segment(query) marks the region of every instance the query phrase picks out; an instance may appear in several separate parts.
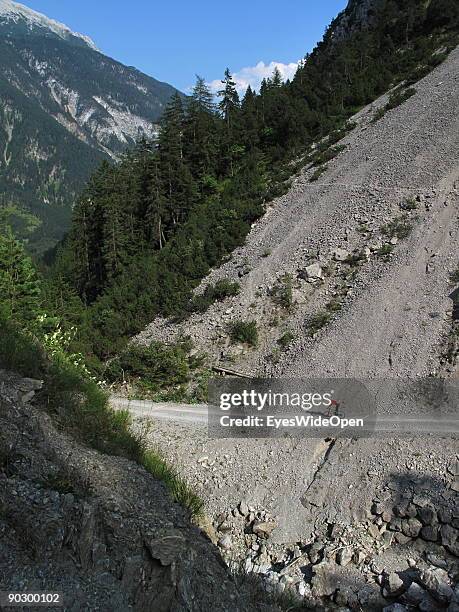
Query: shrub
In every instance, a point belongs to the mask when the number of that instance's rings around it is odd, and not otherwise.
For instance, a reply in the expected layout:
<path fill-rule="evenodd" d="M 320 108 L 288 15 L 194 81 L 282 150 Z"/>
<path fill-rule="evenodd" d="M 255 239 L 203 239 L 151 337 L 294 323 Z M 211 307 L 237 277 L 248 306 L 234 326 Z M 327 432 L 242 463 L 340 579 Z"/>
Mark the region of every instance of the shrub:
<path fill-rule="evenodd" d="M 293 302 L 293 295 L 292 278 L 290 274 L 285 274 L 275 286 L 272 291 L 271 296 L 274 302 L 283 308 L 288 310 L 292 308 Z"/>
<path fill-rule="evenodd" d="M 280 347 L 284 349 L 295 339 L 295 335 L 290 331 L 286 331 L 277 341 L 277 343 Z"/>
<path fill-rule="evenodd" d="M 342 305 L 340 301 L 336 299 L 334 299 L 327 303 L 326 308 L 329 312 L 337 312 L 341 310 L 342 309 Z"/>
<path fill-rule="evenodd" d="M 400 205 L 401 210 L 407 211 L 411 211 L 417 209 L 418 205 L 415 199 L 414 198 L 410 198 L 408 199 L 407 199 L 403 202 Z"/>
<path fill-rule="evenodd" d="M 408 219 L 406 215 L 401 216 L 396 218 L 392 221 L 382 227 L 381 230 L 383 234 L 390 238 L 396 237 L 400 239 L 406 238 L 410 233 L 412 229 L 412 226 Z"/>
<path fill-rule="evenodd" d="M 197 358 L 190 355 L 191 343 L 188 339 L 182 339 L 175 343 L 168 345 L 158 341 L 152 342 L 149 346 L 131 345 L 116 358 L 111 361 L 106 368 L 105 375 L 107 381 L 112 382 L 132 381 L 136 380 L 141 382 L 145 387 L 154 392 L 164 388 L 184 384 L 189 381 L 191 370 L 202 364 L 202 358 Z"/>
<path fill-rule="evenodd" d="M 212 285 L 208 285 L 202 294 L 194 296 L 191 301 L 191 310 L 195 312 L 204 312 L 212 304 L 217 301 L 221 301 L 228 297 L 237 296 L 240 290 L 240 286 L 238 282 L 232 282 L 227 279 L 222 279 Z"/>
<path fill-rule="evenodd" d="M 258 342 L 258 331 L 256 321 L 253 320 L 248 322 L 240 321 L 236 321 L 230 324 L 229 329 L 229 334 L 232 342 L 237 343 L 243 343 L 253 347 L 257 346 Z"/>
<path fill-rule="evenodd" d="M 130 430 L 131 420 L 128 411 L 115 411 L 109 405 L 107 396 L 93 380 L 85 376 L 76 365 L 65 360 L 57 354 L 51 358 L 46 355 L 37 340 L 17 329 L 14 323 L 2 317 L 0 312 L 0 366 L 14 370 L 23 376 L 39 377 L 44 379 L 44 388 L 41 394 L 43 403 L 54 416 L 58 426 L 72 433 L 76 438 L 102 452 L 122 456 L 137 462 L 156 478 L 163 480 L 173 499 L 188 508 L 192 514 L 199 515 L 202 508 L 202 502 L 183 479 L 156 453 L 146 448 L 144 440 Z M 48 483 L 58 490 L 71 490 L 73 484 L 68 474 L 59 474 Z"/>
<path fill-rule="evenodd" d="M 326 312 L 320 312 L 315 315 L 309 318 L 306 324 L 307 330 L 310 336 L 312 336 L 318 331 L 326 325 L 327 325 L 331 318 L 330 313 Z"/>
<path fill-rule="evenodd" d="M 392 253 L 394 249 L 393 245 L 389 244 L 385 244 L 377 251 L 377 255 L 387 261 Z"/>
<path fill-rule="evenodd" d="M 325 165 L 321 165 L 323 166 L 319 166 L 312 175 L 309 180 L 310 182 L 314 182 L 318 180 L 323 173 L 327 170 L 327 166 Z"/>
<path fill-rule="evenodd" d="M 459 265 L 450 275 L 450 281 L 452 284 L 456 284 L 459 283 Z"/>

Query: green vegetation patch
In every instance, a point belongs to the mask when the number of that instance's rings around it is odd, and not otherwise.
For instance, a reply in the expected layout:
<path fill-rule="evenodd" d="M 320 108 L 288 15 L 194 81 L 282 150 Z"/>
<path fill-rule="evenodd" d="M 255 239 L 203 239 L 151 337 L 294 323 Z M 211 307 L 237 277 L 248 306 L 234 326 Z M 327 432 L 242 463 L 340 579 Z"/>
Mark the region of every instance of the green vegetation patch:
<path fill-rule="evenodd" d="M 256 321 L 252 320 L 247 322 L 239 320 L 231 323 L 228 328 L 228 331 L 232 342 L 245 344 L 252 347 L 256 347 L 258 344 L 258 330 Z"/>

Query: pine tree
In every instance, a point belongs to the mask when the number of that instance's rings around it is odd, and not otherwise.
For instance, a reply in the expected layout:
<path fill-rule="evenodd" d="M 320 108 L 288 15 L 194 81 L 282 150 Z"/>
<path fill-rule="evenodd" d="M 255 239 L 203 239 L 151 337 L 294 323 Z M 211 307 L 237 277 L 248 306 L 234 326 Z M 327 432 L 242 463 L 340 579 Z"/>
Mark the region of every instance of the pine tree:
<path fill-rule="evenodd" d="M 221 82 L 224 87 L 218 92 L 218 95 L 221 99 L 218 105 L 218 107 L 225 122 L 229 132 L 232 126 L 233 120 L 239 112 L 240 106 L 240 102 L 238 93 L 236 89 L 236 84 L 228 68 L 225 71 L 224 78 Z"/>
<path fill-rule="evenodd" d="M 191 171 L 194 177 L 202 181 L 207 176 L 215 176 L 217 161 L 218 142 L 217 135 L 217 120 L 212 93 L 202 77 L 198 76 L 191 98 L 188 104 L 185 139 L 185 155 L 190 166 Z"/>
<path fill-rule="evenodd" d="M 0 234 L 0 306 L 7 317 L 12 318 L 25 326 L 31 326 L 40 313 L 41 297 L 41 284 L 31 260 L 25 253 L 24 249 L 20 242 L 16 240 L 10 227 L 6 227 Z"/>

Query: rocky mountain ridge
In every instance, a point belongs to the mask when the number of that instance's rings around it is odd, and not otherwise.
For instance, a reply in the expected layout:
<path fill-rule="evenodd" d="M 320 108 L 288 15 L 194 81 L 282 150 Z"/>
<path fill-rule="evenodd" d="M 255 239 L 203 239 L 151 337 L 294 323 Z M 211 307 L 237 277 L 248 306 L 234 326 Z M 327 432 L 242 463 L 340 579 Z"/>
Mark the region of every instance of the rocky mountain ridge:
<path fill-rule="evenodd" d="M 158 121 L 167 103 L 176 90 L 172 87 L 103 55 L 87 37 L 73 32 L 66 27 L 17 3 L 3 0 L 0 6 L 0 169 L 0 202 L 27 208 L 40 218 L 44 226 L 42 230 L 50 244 L 61 236 L 74 199 L 101 159 L 108 158 L 114 159 L 141 137 L 151 138 L 156 134 Z"/>

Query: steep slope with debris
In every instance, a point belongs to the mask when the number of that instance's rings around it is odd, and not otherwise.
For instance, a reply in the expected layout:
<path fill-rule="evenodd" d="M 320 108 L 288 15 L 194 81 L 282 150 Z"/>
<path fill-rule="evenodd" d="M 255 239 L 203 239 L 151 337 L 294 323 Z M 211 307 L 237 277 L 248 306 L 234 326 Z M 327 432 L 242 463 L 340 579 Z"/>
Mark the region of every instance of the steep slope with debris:
<path fill-rule="evenodd" d="M 405 325 L 407 334 L 424 347 L 423 374 L 429 371 L 427 355 L 439 355 L 442 332 L 447 329 L 447 313 L 450 309 L 448 275 L 456 266 L 457 241 L 458 117 L 458 78 L 459 52 L 457 48 L 445 62 L 416 85 L 416 93 L 407 101 L 373 123 L 374 113 L 386 103 L 387 96 L 359 113 L 355 129 L 339 143 L 346 148 L 329 163 L 326 170 L 317 181 L 310 182 L 313 169 L 302 172 L 286 195 L 273 202 L 264 217 L 254 225 L 245 245 L 236 251 L 228 262 L 210 273 L 203 286 L 225 277 L 240 283 L 240 294 L 210 307 L 204 315 L 195 314 L 181 326 L 157 319 L 138 337 L 142 342 L 154 337 L 168 339 L 179 333 L 190 333 L 197 346 L 209 352 L 213 362 L 238 364 L 240 369 L 265 374 L 301 372 L 300 362 L 307 346 L 315 354 L 323 349 L 324 357 L 316 371 L 338 373 L 333 356 L 339 346 L 325 350 L 326 329 L 319 338 L 310 338 L 309 320 L 334 299 L 339 310 L 330 328 L 340 327 L 340 319 L 353 309 L 358 297 L 363 294 L 376 303 L 363 307 L 366 312 L 387 308 L 391 317 L 379 314 L 372 327 L 381 333 L 391 325 L 393 296 L 374 298 L 379 286 L 394 292 L 393 279 L 407 277 L 403 292 L 407 303 L 400 304 L 399 327 L 412 317 L 414 328 Z M 257 350 L 231 345 L 227 331 L 228 324 L 238 320 L 254 320 L 258 323 L 260 342 Z M 355 351 L 368 366 L 369 351 L 380 373 L 388 373 L 391 337 L 387 336 L 387 343 Z M 286 307 L 276 299 L 276 289 L 282 286 L 287 274 L 292 283 L 291 302 Z M 277 353 L 276 342 L 285 330 L 293 331 L 295 339 L 286 352 Z M 416 262 L 416 273 L 408 272 L 409 261 Z M 361 366 L 359 374 L 370 373 L 370 368 Z M 349 343 L 341 342 L 343 349 L 349 350 Z M 407 364 L 399 374 L 410 372 Z M 420 307 L 426 315 L 416 317 Z M 438 316 L 430 317 L 428 312 L 439 312 Z"/>
<path fill-rule="evenodd" d="M 437 374 L 453 378 L 458 370 L 444 358 L 452 311 L 450 274 L 457 269 L 459 248 L 459 49 L 455 49 L 444 63 L 415 85 L 416 93 L 397 108 L 376 114 L 387 102 L 387 95 L 355 116 L 356 128 L 339 143 L 346 147 L 331 161 L 318 179 L 311 182 L 315 168 L 306 169 L 295 181 L 289 193 L 275 201 L 231 260 L 212 272 L 203 285 L 225 277 L 240 282 L 241 294 L 213 306 L 203 315 L 194 315 L 181 326 L 157 319 L 137 340 L 171 339 L 178 333 L 190 333 L 197 347 L 208 352 L 212 363 L 263 376 L 350 377 L 403 380 Z M 157 423 L 153 439 L 203 491 L 225 555 L 245 558 L 247 567 L 265 577 L 269 584 L 291 585 L 301 597 L 330 600 L 353 609 L 378 610 L 397 601 L 393 610 L 457 610 L 457 563 L 459 531 L 457 437 L 413 436 L 351 440 L 208 440 L 201 428 Z M 256 320 L 260 336 L 258 349 L 230 343 L 227 325 L 240 320 Z M 247 538 L 255 522 L 274 522 L 267 536 Z M 286 348 L 277 343 L 287 331 L 294 336 Z M 244 501 L 244 513 L 237 508 Z"/>
<path fill-rule="evenodd" d="M 41 381 L 24 379 L 0 369 L 0 580 L 3 589 L 15 592 L 42 591 L 63 593 L 65 610 L 77 610 L 202 611 L 206 610 L 237 611 L 264 609 L 239 590 L 225 567 L 217 550 L 190 521 L 185 511 L 171 500 L 164 486 L 139 466 L 125 459 L 101 454 L 77 443 L 57 429 L 40 404 Z"/>

